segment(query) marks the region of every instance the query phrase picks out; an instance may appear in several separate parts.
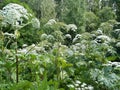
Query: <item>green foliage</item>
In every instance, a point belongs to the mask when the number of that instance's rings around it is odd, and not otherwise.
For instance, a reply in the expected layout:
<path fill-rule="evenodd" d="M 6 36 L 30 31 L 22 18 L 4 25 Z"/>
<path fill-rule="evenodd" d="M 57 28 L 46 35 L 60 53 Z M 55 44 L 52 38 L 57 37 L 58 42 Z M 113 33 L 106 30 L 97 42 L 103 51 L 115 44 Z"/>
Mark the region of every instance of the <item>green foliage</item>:
<path fill-rule="evenodd" d="M 19 3 L 20 4 L 19 0 L 3 0 L 1 4 L 0 2 L 0 9 L 1 9 L 6 5 L 10 3 Z"/>
<path fill-rule="evenodd" d="M 112 6 L 113 2 L 111 1 L 108 2 L 103 0 L 99 1 L 100 0 L 92 0 L 91 2 L 83 0 L 83 1 L 79 0 L 75 1 L 71 0 L 67 1 L 59 0 L 24 0 L 24 2 L 30 6 L 36 12 L 36 16 L 40 18 L 41 22 L 42 22 L 40 31 L 38 30 L 40 26 L 39 20 L 33 15 L 28 21 L 24 21 L 25 24 L 21 27 L 17 29 L 11 29 L 9 25 L 7 28 L 1 28 L 0 35 L 0 90 L 102 90 L 119 90 L 120 86 L 120 40 L 119 42 L 120 36 L 119 27 L 115 28 L 114 26 L 119 23 L 115 20 L 116 18 L 115 14 L 111 8 L 114 8 L 105 6 Z M 4 5 L 12 0 L 4 1 Z M 13 2 L 17 2 L 19 0 L 13 0 Z M 2 23 L 3 18 L 0 16 Z M 56 20 L 64 21 L 60 22 Z M 83 29 L 84 33 L 81 33 Z M 60 9 L 60 11 L 57 10 Z"/>
<path fill-rule="evenodd" d="M 60 14 L 59 18 L 60 16 L 60 21 L 63 21 L 67 23 L 67 24 L 72 23 L 73 23 L 80 27 L 79 29 L 81 29 L 78 31 L 84 31 L 85 29 L 86 28 L 81 26 L 84 26 L 85 22 L 84 19 L 85 5 L 85 0 L 79 1 L 81 0 L 77 0 L 75 3 L 74 0 L 70 0 L 68 1 L 61 1 L 60 8 L 61 8 L 60 12 L 59 16 Z"/>
<path fill-rule="evenodd" d="M 106 34 L 110 36 L 113 31 L 113 28 L 116 23 L 117 23 L 116 20 L 109 20 L 109 21 L 101 23 L 100 27 L 99 28 L 104 32 L 102 33 Z"/>
<path fill-rule="evenodd" d="M 50 19 L 55 19 L 56 18 L 56 14 L 55 10 L 56 4 L 54 0 L 33 0 L 35 1 L 31 0 L 27 1 L 29 0 L 21 0 L 22 2 L 26 2 L 29 6 L 30 7 L 31 7 L 34 12 L 35 14 L 36 12 L 36 16 L 40 19 L 43 24 L 44 24 Z"/>
<path fill-rule="evenodd" d="M 36 15 L 38 19 L 39 18 L 41 17 L 41 0 L 33 0 L 35 1 L 31 0 L 19 0 L 22 2 L 26 3 L 32 10 L 32 12 L 33 10 Z"/>
<path fill-rule="evenodd" d="M 103 9 L 99 11 L 98 15 L 100 18 L 101 22 L 107 22 L 105 21 L 116 19 L 116 16 L 114 11 L 111 11 L 113 10 L 109 7 L 104 7 Z"/>
<path fill-rule="evenodd" d="M 20 31 L 18 31 L 19 33 L 19 38 L 20 36 L 18 43 L 19 43 L 19 47 L 21 47 L 24 42 L 26 42 L 26 44 L 30 44 L 35 43 L 39 41 L 38 35 L 39 33 L 38 29 L 40 28 L 40 23 L 38 19 L 34 17 L 35 16 L 31 13 L 30 12 L 30 11 L 21 6 L 17 4 L 12 3 L 7 5 L 3 8 L 6 9 L 1 11 L 1 16 L 2 14 L 4 18 L 3 19 L 1 23 L 2 23 L 1 25 L 2 29 L 0 29 L 4 32 L 8 32 L 12 34 L 16 29 Z M 31 41 L 31 38 L 31 37 L 35 39 L 33 40 L 36 42 Z M 7 43 L 10 44 L 14 42 L 12 42 Z M 28 38 L 30 39 L 30 40 L 25 39 Z M 33 37 L 34 34 L 36 37 Z M 10 45 L 7 46 L 10 48 Z M 20 8 L 19 9 L 19 10 L 16 9 Z M 5 13 L 7 14 L 4 14 Z"/>
<path fill-rule="evenodd" d="M 91 77 L 92 79 L 96 81 L 97 79 L 98 82 L 96 83 L 100 83 L 99 89 L 105 88 L 103 89 L 108 89 L 113 90 L 111 89 L 115 90 L 119 88 L 120 87 L 116 87 L 116 86 L 120 79 L 114 72 L 113 74 L 111 69 L 113 68 L 109 67 L 104 67 L 102 70 L 102 71 L 98 69 L 94 69 L 90 71 Z M 93 73 L 94 73 L 94 74 L 93 75 Z"/>
<path fill-rule="evenodd" d="M 55 8 L 55 1 L 53 0 L 41 0 L 41 22 L 45 23 L 49 20 L 51 19 L 55 19 L 56 15 Z"/>
<path fill-rule="evenodd" d="M 84 16 L 85 14 L 84 18 L 85 16 L 86 27 L 86 31 L 91 32 L 89 31 L 95 30 L 99 27 L 96 26 L 98 26 L 98 22 L 99 18 L 92 12 L 85 12 Z"/>
<path fill-rule="evenodd" d="M 119 7 L 120 9 L 120 1 L 118 0 L 114 1 L 116 2 L 116 9 L 117 7 L 116 13 L 117 17 L 117 21 L 120 22 L 120 16 L 119 15 L 120 11 Z"/>

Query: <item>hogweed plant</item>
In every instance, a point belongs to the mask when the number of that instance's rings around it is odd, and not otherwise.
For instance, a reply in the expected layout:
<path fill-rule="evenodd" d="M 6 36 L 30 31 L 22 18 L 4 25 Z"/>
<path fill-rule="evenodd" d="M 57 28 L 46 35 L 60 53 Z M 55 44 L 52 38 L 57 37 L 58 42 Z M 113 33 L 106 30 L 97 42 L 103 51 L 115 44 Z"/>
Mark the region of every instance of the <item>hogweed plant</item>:
<path fill-rule="evenodd" d="M 2 16 L 1 22 L 0 41 L 0 82 L 0 89 L 3 90 L 102 90 L 119 90 L 120 86 L 120 64 L 116 61 L 119 61 L 120 48 L 119 35 L 119 30 L 113 31 L 113 34 L 116 34 L 116 37 L 111 37 L 110 33 L 104 32 L 99 26 L 98 30 L 94 31 L 95 30 L 90 30 L 91 28 L 95 29 L 94 24 L 96 21 L 94 18 L 87 21 L 93 26 L 88 27 L 89 32 L 80 33 L 78 32 L 81 27 L 74 24 L 65 23 L 59 22 L 53 19 L 49 20 L 44 26 L 43 24 L 42 30 L 39 31 L 40 25 L 39 20 L 27 11 L 24 7 L 17 4 L 11 3 L 4 7 L 0 12 L 0 17 Z M 34 37 L 38 38 L 41 41 L 35 41 Z M 38 31 L 39 38 L 37 35 L 34 31 Z M 32 42 L 28 44 L 26 41 Z M 20 42 L 23 44 L 20 46 Z M 35 29 L 32 29 L 32 25 L 33 27 Z M 90 16 L 92 17 L 92 13 Z"/>
<path fill-rule="evenodd" d="M 18 54 L 18 49 L 17 51 L 18 47 L 18 42 L 20 35 L 19 29 L 20 30 L 26 26 L 30 24 L 34 25 L 33 26 L 33 28 L 38 28 L 36 29 L 40 28 L 40 23 L 38 19 L 37 18 L 33 18 L 32 14 L 28 13 L 27 10 L 28 9 L 26 9 L 22 6 L 17 4 L 11 3 L 9 4 L 4 7 L 3 8 L 0 12 L 0 14 L 3 18 L 1 22 L 2 26 L 0 27 L 7 27 L 12 26 L 8 29 L 12 29 L 11 28 L 14 30 L 14 34 L 5 32 L 4 35 L 10 37 L 9 39 L 8 37 L 8 41 L 5 46 L 7 49 L 7 45 L 12 42 L 11 41 L 11 39 L 14 43 L 14 46 L 13 46 L 15 50 L 15 54 L 16 66 L 16 81 L 18 84 L 19 77 L 18 72 L 19 74 L 18 68 L 19 64 L 17 63 L 19 63 L 18 59 L 19 61 Z M 32 18 L 34 19 L 31 19 Z"/>

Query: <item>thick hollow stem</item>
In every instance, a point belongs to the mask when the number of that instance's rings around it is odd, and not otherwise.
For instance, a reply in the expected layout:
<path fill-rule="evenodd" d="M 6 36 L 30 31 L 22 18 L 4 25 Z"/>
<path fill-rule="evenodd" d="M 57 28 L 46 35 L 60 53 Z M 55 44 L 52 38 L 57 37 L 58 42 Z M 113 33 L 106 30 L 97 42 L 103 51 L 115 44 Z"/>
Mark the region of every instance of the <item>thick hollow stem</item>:
<path fill-rule="evenodd" d="M 17 84 L 19 79 L 18 72 L 18 62 L 17 49 L 17 43 L 16 41 L 16 46 L 15 50 L 16 56 L 15 55 L 16 61 L 16 82 Z"/>

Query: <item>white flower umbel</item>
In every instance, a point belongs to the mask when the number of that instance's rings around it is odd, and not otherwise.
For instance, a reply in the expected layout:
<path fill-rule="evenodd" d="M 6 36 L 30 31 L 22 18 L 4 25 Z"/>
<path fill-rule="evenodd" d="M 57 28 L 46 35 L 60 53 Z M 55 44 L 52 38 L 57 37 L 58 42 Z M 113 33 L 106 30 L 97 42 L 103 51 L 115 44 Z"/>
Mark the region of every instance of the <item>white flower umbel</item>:
<path fill-rule="evenodd" d="M 111 42 L 111 38 L 105 35 L 101 35 L 99 36 L 95 39 L 98 43 L 100 41 L 102 43 L 107 43 Z"/>
<path fill-rule="evenodd" d="M 77 30 L 77 26 L 74 24 L 68 24 L 66 27 L 68 31 L 71 30 L 72 31 L 76 31 Z"/>
<path fill-rule="evenodd" d="M 81 81 L 77 80 L 76 79 L 75 83 L 80 84 L 81 84 Z"/>
<path fill-rule="evenodd" d="M 74 43 L 78 41 L 79 43 L 79 41 L 82 37 L 82 35 L 78 34 L 77 34 L 73 40 L 72 42 Z"/>
<path fill-rule="evenodd" d="M 67 84 L 67 87 L 72 88 L 74 88 L 74 85 L 73 84 L 69 84 L 68 86 Z"/>
<path fill-rule="evenodd" d="M 110 66 L 116 68 L 120 68 L 120 62 L 117 62 L 113 61 L 115 62 L 108 61 L 108 63 L 102 65 L 105 66 Z"/>
<path fill-rule="evenodd" d="M 42 40 L 47 40 L 47 36 L 49 36 L 47 34 L 43 33 L 40 38 Z"/>
<path fill-rule="evenodd" d="M 0 13 L 3 17 L 2 25 L 7 26 L 9 24 L 13 26 L 16 25 L 22 25 L 24 19 L 27 20 L 28 20 L 30 15 L 24 7 L 20 5 L 12 3 L 9 4 L 4 7 L 3 8 Z"/>
<path fill-rule="evenodd" d="M 74 37 L 77 38 L 81 38 L 83 36 L 79 34 L 78 34 Z"/>
<path fill-rule="evenodd" d="M 95 32 L 99 35 L 102 35 L 103 33 L 101 29 L 99 29 Z"/>
<path fill-rule="evenodd" d="M 48 34 L 47 39 L 49 42 L 53 42 L 55 39 L 53 35 L 49 35 Z"/>
<path fill-rule="evenodd" d="M 116 45 L 116 47 L 119 47 L 120 49 L 120 43 L 119 41 Z"/>
<path fill-rule="evenodd" d="M 4 27 L 8 27 L 6 26 L 12 25 L 10 26 L 14 29 L 18 29 L 26 25 L 26 24 L 30 24 L 31 23 L 33 27 L 34 28 L 38 28 L 36 29 L 40 28 L 40 23 L 38 19 L 36 18 L 34 18 L 33 17 L 32 14 L 28 13 L 27 8 L 26 10 L 23 6 L 13 3 L 11 3 L 9 4 L 2 8 L 4 9 L 0 10 L 0 15 L 3 17 L 2 22 L 2 26 Z M 32 17 L 33 19 L 31 20 Z"/>
<path fill-rule="evenodd" d="M 32 26 L 37 29 L 41 28 L 40 27 L 40 23 L 38 19 L 37 18 L 33 18 L 31 22 L 32 22 Z"/>
<path fill-rule="evenodd" d="M 88 86 L 88 90 L 94 90 L 94 87 L 90 85 Z"/>
<path fill-rule="evenodd" d="M 66 38 L 72 39 L 70 38 L 72 38 L 70 34 L 66 34 L 65 37 Z"/>
<path fill-rule="evenodd" d="M 45 26 L 48 25 L 52 25 L 57 23 L 54 19 L 50 19 L 45 25 Z"/>
<path fill-rule="evenodd" d="M 8 36 L 12 38 L 15 38 L 15 35 L 10 33 L 5 32 L 4 35 L 4 36 Z"/>

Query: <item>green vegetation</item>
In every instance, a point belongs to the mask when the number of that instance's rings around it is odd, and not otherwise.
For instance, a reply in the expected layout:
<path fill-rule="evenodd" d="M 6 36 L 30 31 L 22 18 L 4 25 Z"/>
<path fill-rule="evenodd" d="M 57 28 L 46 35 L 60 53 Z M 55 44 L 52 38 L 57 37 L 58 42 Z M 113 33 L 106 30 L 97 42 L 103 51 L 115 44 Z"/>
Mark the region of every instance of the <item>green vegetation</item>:
<path fill-rule="evenodd" d="M 119 21 L 120 16 L 119 11 L 119 6 L 120 1 L 118 0 L 64 0 L 1 0 L 0 7 L 1 8 L 0 13 L 0 90 L 119 90 L 120 88 L 120 25 Z"/>

